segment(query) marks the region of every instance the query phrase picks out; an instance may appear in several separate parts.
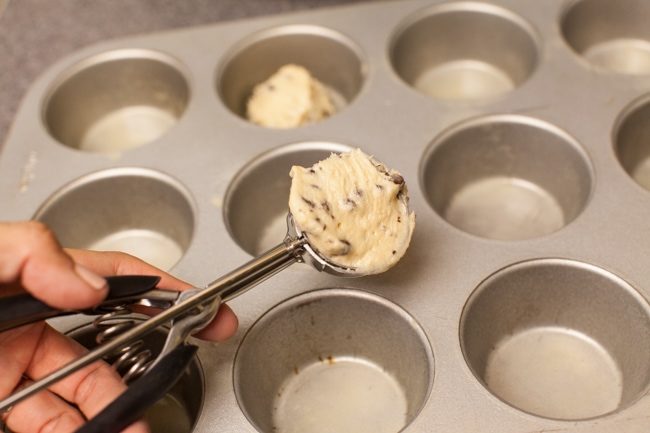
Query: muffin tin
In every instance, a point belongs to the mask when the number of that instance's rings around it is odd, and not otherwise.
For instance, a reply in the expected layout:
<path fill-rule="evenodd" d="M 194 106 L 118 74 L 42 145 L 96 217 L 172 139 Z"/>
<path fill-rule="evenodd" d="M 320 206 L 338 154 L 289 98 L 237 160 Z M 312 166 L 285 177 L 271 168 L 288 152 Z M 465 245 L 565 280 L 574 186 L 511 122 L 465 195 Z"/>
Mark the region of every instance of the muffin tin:
<path fill-rule="evenodd" d="M 324 420 L 338 422 L 337 431 L 625 432 L 646 432 L 650 426 L 650 269 L 643 254 L 650 244 L 650 29 L 650 5 L 645 0 L 403 1 L 376 2 L 226 23 L 109 41 L 80 50 L 56 63 L 34 83 L 23 102 L 0 158 L 1 220 L 39 219 L 51 226 L 65 247 L 127 250 L 200 287 L 283 240 L 291 165 L 310 165 L 334 152 L 358 147 L 405 175 L 417 221 L 412 246 L 399 264 L 385 274 L 357 279 L 339 279 L 297 263 L 230 303 L 242 321 L 238 334 L 223 344 L 201 342 L 195 368 L 184 381 L 195 391 L 178 399 L 195 431 L 318 431 Z M 288 130 L 265 129 L 244 120 L 245 104 L 252 88 L 287 62 L 304 65 L 331 90 L 341 111 L 320 123 Z M 87 318 L 77 317 L 53 321 L 64 332 L 87 327 Z"/>

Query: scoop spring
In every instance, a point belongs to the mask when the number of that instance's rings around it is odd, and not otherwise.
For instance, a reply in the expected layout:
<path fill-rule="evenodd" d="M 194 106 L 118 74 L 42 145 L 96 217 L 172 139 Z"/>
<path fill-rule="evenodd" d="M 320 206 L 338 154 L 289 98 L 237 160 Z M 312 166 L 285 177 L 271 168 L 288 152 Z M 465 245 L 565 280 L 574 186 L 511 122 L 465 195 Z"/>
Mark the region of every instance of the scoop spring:
<path fill-rule="evenodd" d="M 139 377 L 145 372 L 152 360 L 152 354 L 151 350 L 147 349 L 142 350 L 145 342 L 141 339 L 132 342 L 106 356 L 105 359 L 122 377 L 123 382 L 128 383 Z M 97 317 L 93 322 L 93 326 L 100 331 L 95 335 L 95 342 L 99 345 L 103 344 L 113 339 L 136 326 L 139 322 L 132 317 L 128 317 L 134 312 L 129 308 L 124 306 L 117 306 Z"/>

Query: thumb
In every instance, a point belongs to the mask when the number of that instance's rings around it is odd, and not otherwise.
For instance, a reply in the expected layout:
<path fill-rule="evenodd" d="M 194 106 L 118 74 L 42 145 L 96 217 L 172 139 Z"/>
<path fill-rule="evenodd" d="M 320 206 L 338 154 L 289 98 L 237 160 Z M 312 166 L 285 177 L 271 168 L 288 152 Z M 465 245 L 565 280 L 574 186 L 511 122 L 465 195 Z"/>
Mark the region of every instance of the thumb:
<path fill-rule="evenodd" d="M 18 282 L 35 297 L 55 308 L 81 309 L 89 307 L 100 302 L 107 295 L 107 284 L 105 279 L 86 268 L 74 262 L 62 249 L 52 232 L 40 222 L 15 222 L 13 223 L 0 223 L 0 284 Z"/>

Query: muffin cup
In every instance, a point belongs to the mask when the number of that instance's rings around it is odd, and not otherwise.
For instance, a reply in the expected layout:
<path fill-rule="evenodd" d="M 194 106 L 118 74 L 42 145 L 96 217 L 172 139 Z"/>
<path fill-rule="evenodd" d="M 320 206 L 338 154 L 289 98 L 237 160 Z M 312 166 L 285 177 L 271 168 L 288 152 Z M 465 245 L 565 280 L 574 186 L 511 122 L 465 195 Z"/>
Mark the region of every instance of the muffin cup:
<path fill-rule="evenodd" d="M 108 251 L 120 251 L 129 253 L 165 270 L 171 269 L 183 256 L 191 244 L 194 227 L 195 207 L 190 194 L 180 182 L 157 171 L 134 167 L 122 167 L 96 172 L 82 177 L 64 186 L 41 205 L 33 218 L 49 226 L 64 247 Z"/>
<path fill-rule="evenodd" d="M 647 23 L 650 18 L 650 4 L 642 0 L 624 0 L 616 2 L 616 7 L 612 7 L 612 3 L 606 0 L 582 0 L 575 1 L 568 6 L 563 15 L 560 23 L 563 37 L 567 43 L 574 51 L 591 65 L 601 71 L 630 75 L 641 75 L 650 74 L 650 32 Z"/>
<path fill-rule="evenodd" d="M 422 188 L 431 207 L 450 224 L 466 232 L 489 239 L 502 240 L 521 240 L 543 236 L 559 230 L 578 216 L 590 197 L 592 186 L 592 175 L 588 159 L 577 142 L 563 131 L 549 124 L 529 117 L 513 115 L 494 115 L 467 121 L 444 132 L 430 144 L 422 160 L 420 170 Z"/>
<path fill-rule="evenodd" d="M 467 362 L 479 381 L 489 390 L 510 405 L 539 416 L 565 420 L 578 420 L 604 416 L 629 407 L 647 392 L 650 382 L 650 371 L 647 364 L 650 354 L 650 309 L 646 301 L 627 283 L 612 273 L 585 263 L 561 259 L 539 259 L 515 264 L 497 272 L 483 281 L 469 299 L 462 313 L 460 336 L 462 348 Z"/>
<path fill-rule="evenodd" d="M 427 398 L 433 379 L 433 358 L 425 335 L 413 319 L 403 310 L 385 299 L 369 293 L 348 289 L 323 289 L 302 294 L 283 302 L 270 310 L 253 325 L 243 340 L 236 355 L 234 370 L 235 393 L 242 409 L 250 421 L 259 431 L 268 432 L 276 431 L 293 432 L 305 431 L 396 432 L 407 426 L 419 412 Z"/>
<path fill-rule="evenodd" d="M 44 122 L 51 135 L 63 145 L 88 152 L 114 154 L 151 143 L 161 137 L 177 123 L 184 112 L 190 98 L 189 84 L 182 66 L 177 60 L 160 52 L 141 49 L 123 49 L 98 54 L 82 61 L 71 67 L 59 77 L 47 96 L 43 109 Z"/>
<path fill-rule="evenodd" d="M 329 96 L 338 112 L 342 110 L 357 96 L 365 81 L 365 62 L 359 49 L 354 42 L 336 31 L 323 27 L 307 25 L 287 25 L 266 30 L 251 36 L 241 42 L 226 56 L 218 73 L 216 87 L 220 99 L 233 114 L 246 119 L 247 103 L 255 86 L 265 81 L 281 67 L 288 64 L 295 64 L 306 68 L 314 78 L 323 83 Z"/>
<path fill-rule="evenodd" d="M 405 20 L 392 40 L 390 51 L 391 64 L 399 76 L 409 85 L 423 94 L 439 99 L 454 100 L 477 100 L 502 96 L 520 86 L 535 70 L 539 48 L 534 30 L 525 20 L 509 11 L 493 5 L 475 2 L 450 2 L 433 6 L 417 12 Z"/>

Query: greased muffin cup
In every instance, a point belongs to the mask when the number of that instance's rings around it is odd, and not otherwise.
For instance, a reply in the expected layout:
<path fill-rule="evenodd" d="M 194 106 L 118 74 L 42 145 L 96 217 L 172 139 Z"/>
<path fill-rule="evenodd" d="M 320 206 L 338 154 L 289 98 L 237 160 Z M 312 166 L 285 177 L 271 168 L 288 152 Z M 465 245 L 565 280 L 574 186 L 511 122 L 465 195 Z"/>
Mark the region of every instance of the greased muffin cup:
<path fill-rule="evenodd" d="M 385 431 L 508 432 L 647 432 L 650 412 L 650 268 L 644 259 L 650 240 L 647 215 L 650 208 L 650 107 L 650 3 L 641 0 L 451 1 L 406 0 L 377 2 L 252 19 L 131 37 L 90 46 L 60 60 L 35 81 L 25 97 L 0 158 L 0 220 L 38 219 L 50 225 L 65 246 L 124 250 L 140 256 L 200 287 L 283 241 L 292 164 L 309 166 L 333 153 L 358 148 L 404 175 L 417 221 L 411 246 L 398 265 L 382 275 L 343 280 L 297 263 L 230 303 L 242 322 L 235 337 L 219 345 L 200 341 L 196 361 L 174 398 L 181 411 L 171 416 L 195 432 L 223 431 L 262 432 L 320 431 L 328 425 L 360 431 Z M 254 87 L 287 63 L 302 65 L 325 86 L 338 110 L 320 122 L 284 130 L 265 128 L 246 120 L 246 103 Z M 89 318 L 71 317 L 52 321 L 62 332 L 88 333 Z"/>

